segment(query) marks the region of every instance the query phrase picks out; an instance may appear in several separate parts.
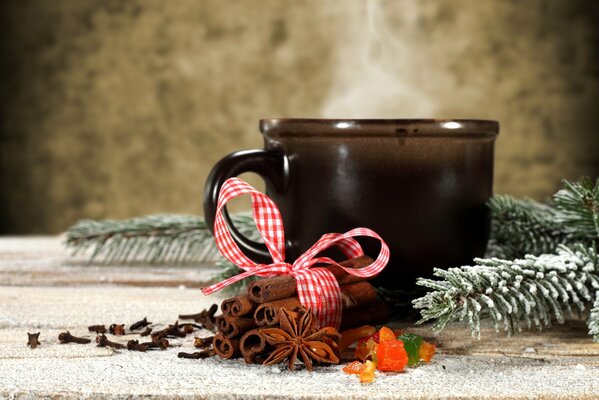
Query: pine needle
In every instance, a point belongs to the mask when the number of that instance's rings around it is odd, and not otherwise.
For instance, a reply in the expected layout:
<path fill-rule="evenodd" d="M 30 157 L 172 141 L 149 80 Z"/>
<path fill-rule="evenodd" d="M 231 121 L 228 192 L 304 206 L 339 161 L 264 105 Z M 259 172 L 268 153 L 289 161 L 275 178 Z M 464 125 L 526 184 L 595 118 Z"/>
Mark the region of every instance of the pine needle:
<path fill-rule="evenodd" d="M 528 254 L 537 255 L 553 253 L 560 244 L 570 245 L 581 243 L 590 246 L 595 242 L 599 241 L 599 178 L 594 184 L 590 178 L 583 178 L 576 182 L 564 181 L 564 188 L 554 195 L 550 204 L 542 204 L 529 199 L 517 199 L 511 196 L 501 195 L 494 196 L 488 203 L 492 213 L 491 236 L 488 246 L 486 257 L 497 257 L 507 259 L 521 258 Z"/>
<path fill-rule="evenodd" d="M 538 256 L 529 255 L 522 259 L 512 260 L 504 260 L 496 258 L 482 259 L 475 259 L 475 265 L 444 270 L 436 269 L 434 274 L 438 279 L 418 279 L 417 284 L 434 289 L 423 296 L 413 301 L 414 308 L 421 310 L 422 319 L 418 323 L 434 320 L 433 331 L 440 332 L 449 321 L 463 320 L 469 326 L 473 336 L 480 337 L 480 320 L 486 317 L 491 319 L 496 331 L 503 329 L 509 336 L 520 331 L 522 321 L 529 329 L 533 324 L 539 329 L 550 326 L 552 322 L 563 323 L 565 311 L 572 314 L 572 309 L 576 309 L 580 312 L 584 311 L 587 303 L 593 300 L 593 292 L 599 289 L 599 267 L 596 248 L 578 244 L 570 247 L 560 245 L 555 253 Z"/>
<path fill-rule="evenodd" d="M 593 238 L 599 238 L 599 178 L 594 182 L 588 177 L 575 182 L 564 181 L 565 188 L 559 191 L 554 195 L 553 200 L 555 206 L 559 211 L 556 222 L 565 226 L 568 233 L 572 236 L 578 238 L 584 237 Z"/>
<path fill-rule="evenodd" d="M 81 220 L 67 230 L 65 244 L 73 255 L 87 254 L 90 261 L 108 264 L 124 264 L 137 262 L 153 264 L 172 264 L 209 262 L 221 259 L 212 236 L 203 218 L 189 215 L 152 215 L 126 220 Z M 252 216 L 247 213 L 231 215 L 233 222 L 241 233 L 255 240 L 259 240 L 259 234 L 255 227 Z"/>
<path fill-rule="evenodd" d="M 556 219 L 558 211 L 549 206 L 527 199 L 518 199 L 505 195 L 496 195 L 488 203 L 492 213 L 491 236 L 487 252 L 487 257 L 498 257 L 508 259 L 521 257 L 527 254 L 536 255 L 553 252 L 558 245 L 568 241 L 568 235 L 562 231 L 562 227 L 558 224 Z"/>
<path fill-rule="evenodd" d="M 599 342 L 599 291 L 595 293 L 595 301 L 587 322 L 589 329 L 589 334 L 593 337 L 594 341 Z"/>

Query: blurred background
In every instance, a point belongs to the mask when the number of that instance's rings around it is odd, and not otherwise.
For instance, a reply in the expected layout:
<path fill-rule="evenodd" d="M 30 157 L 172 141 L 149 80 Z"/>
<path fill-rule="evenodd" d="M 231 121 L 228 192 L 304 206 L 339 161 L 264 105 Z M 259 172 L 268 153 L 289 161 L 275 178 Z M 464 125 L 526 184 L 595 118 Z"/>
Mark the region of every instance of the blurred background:
<path fill-rule="evenodd" d="M 262 147 L 257 120 L 266 117 L 488 118 L 501 121 L 501 132 L 496 145 L 495 191 L 543 200 L 559 187 L 561 179 L 599 175 L 599 3 L 594 1 L 471 1 L 465 0 L 411 1 L 218 1 L 27 0 L 2 2 L 0 77 L 0 234 L 59 233 L 81 218 L 124 218 L 159 212 L 202 214 L 202 188 L 211 166 L 227 153 L 240 149 Z"/>

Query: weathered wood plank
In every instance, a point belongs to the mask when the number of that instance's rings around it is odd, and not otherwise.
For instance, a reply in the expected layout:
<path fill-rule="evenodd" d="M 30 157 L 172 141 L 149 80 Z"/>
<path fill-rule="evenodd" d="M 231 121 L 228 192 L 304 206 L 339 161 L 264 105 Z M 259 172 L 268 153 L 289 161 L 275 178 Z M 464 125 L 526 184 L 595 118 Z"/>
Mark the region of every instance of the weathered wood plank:
<path fill-rule="evenodd" d="M 88 324 L 131 323 L 146 316 L 158 325 L 172 323 L 180 312 L 192 313 L 221 300 L 219 296 L 203 297 L 198 290 L 185 289 L 207 280 L 216 271 L 208 266 L 90 266 L 79 260 L 68 259 L 57 238 L 14 238 L 0 240 L 0 397 L 62 396 L 103 398 L 135 396 L 165 398 L 174 394 L 202 398 L 268 398 L 272 399 L 313 398 L 325 399 L 448 398 L 491 398 L 495 399 L 536 398 L 599 398 L 599 344 L 593 343 L 587 333 L 584 321 L 575 319 L 542 331 L 529 330 L 511 338 L 487 325 L 483 327 L 480 340 L 473 339 L 466 327 L 458 323 L 450 324 L 438 337 L 432 337 L 429 326 L 405 326 L 409 331 L 421 334 L 438 343 L 439 353 L 431 364 L 399 374 L 380 374 L 373 385 L 360 385 L 355 377 L 342 374 L 340 366 L 319 369 L 311 374 L 305 371 L 287 373 L 276 367 L 247 366 L 241 362 L 215 359 L 189 362 L 175 358 L 179 350 L 192 351 L 192 340 L 181 339 L 175 343 L 179 347 L 149 354 L 121 351 L 112 352 L 89 345 L 59 345 L 55 337 L 59 331 L 67 329 L 84 336 Z M 42 348 L 33 350 L 26 347 L 27 331 L 42 331 Z"/>
<path fill-rule="evenodd" d="M 144 265 L 111 265 L 91 264 L 83 257 L 70 257 L 62 245 L 61 237 L 0 238 L 0 285 L 27 286 L 59 286 L 100 285 L 104 284 L 149 287 L 201 287 L 211 280 L 218 270 L 213 264 L 163 265 L 152 266 Z"/>
<path fill-rule="evenodd" d="M 430 326 L 409 327 L 410 331 L 421 334 L 438 343 L 440 352 L 445 354 L 458 355 L 501 356 L 541 359 L 554 359 L 576 357 L 580 357 L 579 362 L 590 365 L 599 365 L 599 343 L 594 343 L 588 334 L 588 330 L 584 321 L 579 319 L 567 320 L 563 325 L 555 325 L 541 331 L 535 329 L 525 330 L 519 334 L 509 337 L 502 330 L 498 333 L 488 324 L 483 325 L 480 340 L 473 338 L 465 325 L 458 323 L 452 323 L 436 337 L 431 336 Z"/>

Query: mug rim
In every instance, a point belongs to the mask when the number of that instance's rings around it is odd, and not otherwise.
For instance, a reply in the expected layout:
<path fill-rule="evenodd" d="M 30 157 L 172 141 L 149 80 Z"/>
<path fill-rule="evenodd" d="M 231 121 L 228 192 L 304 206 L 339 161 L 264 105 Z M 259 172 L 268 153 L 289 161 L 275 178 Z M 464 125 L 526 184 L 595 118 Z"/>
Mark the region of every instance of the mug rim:
<path fill-rule="evenodd" d="M 499 122 L 494 120 L 474 119 L 352 119 L 288 118 L 267 118 L 259 120 L 259 128 L 263 135 L 268 136 L 383 136 L 410 137 L 461 137 L 494 138 L 499 134 Z"/>

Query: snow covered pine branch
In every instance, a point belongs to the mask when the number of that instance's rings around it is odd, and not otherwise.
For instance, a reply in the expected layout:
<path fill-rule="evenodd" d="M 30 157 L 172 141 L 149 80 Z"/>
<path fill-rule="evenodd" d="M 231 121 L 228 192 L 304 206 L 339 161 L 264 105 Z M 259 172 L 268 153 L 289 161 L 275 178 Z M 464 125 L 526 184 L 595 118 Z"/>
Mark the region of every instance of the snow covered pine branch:
<path fill-rule="evenodd" d="M 559 244 L 572 245 L 580 243 L 590 246 L 595 242 L 599 242 L 599 179 L 593 182 L 590 178 L 582 178 L 575 182 L 564 180 L 564 187 L 553 195 L 551 203 L 543 204 L 530 199 L 519 199 L 506 195 L 496 195 L 489 202 L 489 206 L 492 216 L 491 235 L 487 251 L 486 257 L 497 257 L 505 259 L 521 258 L 528 254 L 537 255 L 553 253 Z"/>
<path fill-rule="evenodd" d="M 457 320 L 465 322 L 471 329 L 473 336 L 480 337 L 480 319 L 490 317 L 496 330 L 502 325 L 509 335 L 521 331 L 522 321 L 529 329 L 533 324 L 539 329 L 550 326 L 553 320 L 561 324 L 564 320 L 564 313 L 583 312 L 591 301 L 595 300 L 595 306 L 588 320 L 590 332 L 599 340 L 599 301 L 597 295 L 599 288 L 599 268 L 596 248 L 579 244 L 569 247 L 560 244 L 555 254 L 546 254 L 539 256 L 529 256 L 516 260 L 504 260 L 496 258 L 484 259 L 475 259 L 475 265 L 445 270 L 436 268 L 434 275 L 440 279 L 418 279 L 417 284 L 433 290 L 412 302 L 414 307 L 420 310 L 422 318 L 419 322 L 434 320 L 433 331 L 440 332 L 448 322 Z"/>
<path fill-rule="evenodd" d="M 589 327 L 589 334 L 592 335 L 595 341 L 599 343 L 599 290 L 595 294 L 595 300 L 593 308 L 590 313 L 587 323 Z"/>
<path fill-rule="evenodd" d="M 90 261 L 111 264 L 141 262 L 154 264 L 167 263 L 198 263 L 222 260 L 204 218 L 190 215 L 163 214 L 161 215 L 152 215 L 124 220 L 81 220 L 67 230 L 65 244 L 73 255 L 86 253 Z M 253 219 L 249 213 L 231 214 L 232 221 L 240 232 L 251 239 L 258 240 L 259 236 L 254 224 Z"/>

